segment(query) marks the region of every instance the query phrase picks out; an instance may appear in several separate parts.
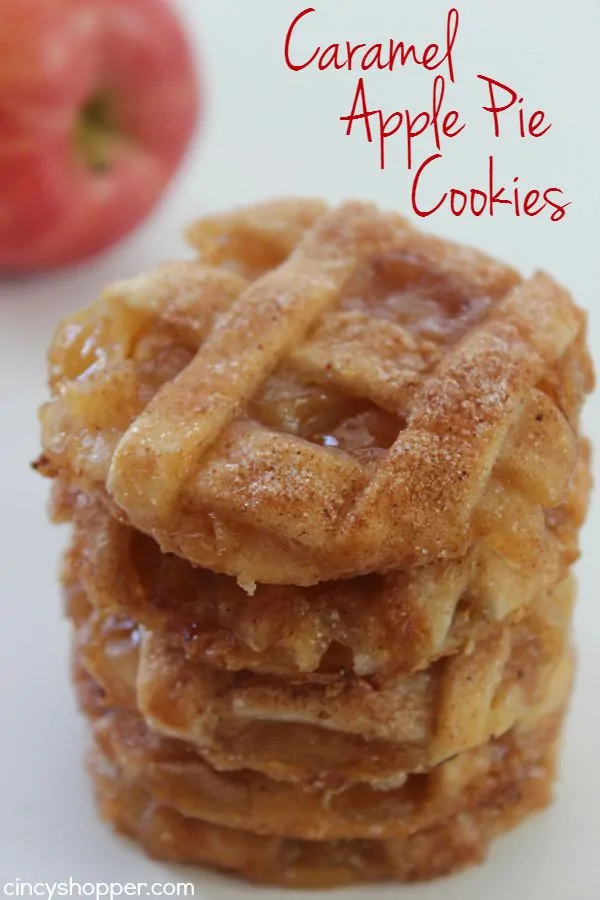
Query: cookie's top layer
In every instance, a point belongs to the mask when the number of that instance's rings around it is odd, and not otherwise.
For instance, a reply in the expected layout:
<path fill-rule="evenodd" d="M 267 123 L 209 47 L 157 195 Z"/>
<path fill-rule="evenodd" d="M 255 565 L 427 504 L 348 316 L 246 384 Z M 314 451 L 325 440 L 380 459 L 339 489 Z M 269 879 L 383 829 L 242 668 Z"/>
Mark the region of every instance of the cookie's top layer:
<path fill-rule="evenodd" d="M 200 261 L 169 265 L 148 276 L 110 287 L 93 307 L 60 326 L 50 352 L 52 401 L 42 409 L 46 470 L 65 474 L 84 489 L 100 492 L 120 517 L 194 563 L 236 576 L 250 590 L 256 581 L 301 584 L 406 566 L 464 553 L 473 541 L 481 537 L 512 559 L 536 552 L 546 510 L 563 502 L 576 464 L 578 412 L 592 378 L 583 340 L 584 318 L 567 293 L 543 273 L 524 282 L 510 269 L 478 253 L 413 231 L 399 216 L 380 213 L 369 204 L 350 202 L 328 212 L 316 201 L 278 202 L 201 223 L 190 232 L 200 251 Z"/>

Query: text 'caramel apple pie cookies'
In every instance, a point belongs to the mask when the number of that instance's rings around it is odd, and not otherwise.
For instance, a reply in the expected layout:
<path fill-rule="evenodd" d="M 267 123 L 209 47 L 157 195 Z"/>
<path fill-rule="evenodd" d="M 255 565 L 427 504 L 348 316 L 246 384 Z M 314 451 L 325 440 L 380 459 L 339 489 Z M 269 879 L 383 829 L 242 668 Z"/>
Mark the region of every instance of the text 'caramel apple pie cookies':
<path fill-rule="evenodd" d="M 89 310 L 69 318 L 58 330 L 50 352 L 52 399 L 42 410 L 44 470 L 103 500 L 116 516 L 192 563 L 234 576 L 251 592 L 259 582 L 304 585 L 462 556 L 474 542 L 484 542 L 513 561 L 525 563 L 537 556 L 546 534 L 546 513 L 565 502 L 578 458 L 576 430 L 582 401 L 592 382 L 584 340 L 585 319 L 565 290 L 543 273 L 523 281 L 514 271 L 476 252 L 418 233 L 402 218 L 354 201 L 329 211 L 310 201 L 276 204 L 191 229 L 200 253 L 199 261 L 166 265 L 153 274 L 111 286 Z"/>
<path fill-rule="evenodd" d="M 401 217 L 355 201 L 330 209 L 319 200 L 280 200 L 201 220 L 187 230 L 197 257 L 107 288 L 96 303 L 60 324 L 49 352 L 51 398 L 41 409 L 43 453 L 34 467 L 52 479 L 50 517 L 72 528 L 61 571 L 66 613 L 73 626 L 72 680 L 91 733 L 88 766 L 101 816 L 160 860 L 207 865 L 264 884 L 320 888 L 382 880 L 410 881 L 437 877 L 483 859 L 492 838 L 549 804 L 574 670 L 572 623 L 576 584 L 573 572 L 590 491 L 590 447 L 579 427 L 582 405 L 593 384 L 584 313 L 552 278 L 540 272 L 529 279 L 476 251 L 421 234 Z"/>

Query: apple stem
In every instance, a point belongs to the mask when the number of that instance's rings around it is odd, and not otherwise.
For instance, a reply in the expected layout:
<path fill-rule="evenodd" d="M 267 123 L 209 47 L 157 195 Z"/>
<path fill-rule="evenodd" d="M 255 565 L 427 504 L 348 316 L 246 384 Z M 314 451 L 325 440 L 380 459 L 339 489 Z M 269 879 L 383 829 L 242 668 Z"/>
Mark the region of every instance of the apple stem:
<path fill-rule="evenodd" d="M 84 106 L 77 120 L 75 128 L 75 144 L 78 151 L 88 166 L 95 172 L 100 174 L 109 170 L 109 159 L 110 147 L 117 135 L 117 131 L 111 113 L 110 98 L 104 93 L 97 93 Z"/>

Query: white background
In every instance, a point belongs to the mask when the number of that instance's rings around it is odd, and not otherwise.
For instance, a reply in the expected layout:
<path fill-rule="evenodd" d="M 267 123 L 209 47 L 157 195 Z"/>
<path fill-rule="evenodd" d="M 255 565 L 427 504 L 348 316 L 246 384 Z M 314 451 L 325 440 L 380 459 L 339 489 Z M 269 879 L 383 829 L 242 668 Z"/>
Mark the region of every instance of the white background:
<path fill-rule="evenodd" d="M 82 731 L 67 684 L 68 629 L 61 616 L 55 573 L 65 534 L 47 525 L 43 509 L 48 486 L 27 470 L 39 447 L 35 408 L 45 395 L 45 351 L 56 319 L 92 299 L 107 281 L 139 272 L 158 261 L 187 252 L 179 236 L 182 224 L 202 213 L 277 194 L 323 195 L 334 201 L 353 194 L 408 211 L 409 192 L 400 139 L 390 142 L 389 168 L 380 173 L 375 149 L 357 135 L 347 138 L 337 117 L 349 113 L 357 74 L 285 70 L 282 43 L 288 23 L 306 4 L 289 0 L 188 0 L 180 3 L 198 47 L 205 87 L 205 117 L 202 132 L 180 177 L 153 218 L 117 250 L 92 263 L 45 277 L 0 282 L 0 596 L 3 614 L 0 636 L 0 801 L 0 880 L 165 880 L 194 877 L 200 897 L 240 898 L 259 893 L 231 879 L 156 865 L 96 822 L 81 765 Z M 567 285 L 591 314 L 591 339 L 596 357 L 600 348 L 598 281 L 599 268 L 598 79 L 594 65 L 600 34 L 599 0 L 571 0 L 567 5 L 536 0 L 468 1 L 460 3 L 461 25 L 455 51 L 457 79 L 450 96 L 469 124 L 430 182 L 432 196 L 451 186 L 484 185 L 488 152 L 496 152 L 499 176 L 510 184 L 516 174 L 525 188 L 560 185 L 572 203 L 563 222 L 515 217 L 509 211 L 478 219 L 439 214 L 424 222 L 428 229 L 481 247 L 527 272 L 544 267 Z M 419 900 L 499 900 L 507 894 L 529 900 L 596 900 L 600 895 L 598 800 L 600 792 L 600 712 L 596 693 L 600 672 L 600 614 L 597 602 L 599 515 L 596 505 L 585 533 L 577 627 L 580 657 L 578 686 L 570 719 L 557 806 L 496 845 L 488 865 L 444 882 L 408 889 Z M 304 25 L 297 52 L 336 40 L 359 42 L 403 38 L 420 46 L 443 37 L 448 4 L 434 0 L 410 3 L 403 0 L 313 0 L 318 11 Z M 514 85 L 532 109 L 544 107 L 554 127 L 542 141 L 492 140 L 486 115 L 479 109 L 486 96 L 476 74 L 486 74 Z M 388 112 L 428 103 L 432 77 L 419 69 L 367 76 L 368 99 Z M 587 431 L 597 442 L 600 423 L 598 399 L 591 399 L 586 418 Z M 382 886 L 368 895 L 395 897 L 397 888 Z M 346 896 L 366 896 L 360 889 Z"/>

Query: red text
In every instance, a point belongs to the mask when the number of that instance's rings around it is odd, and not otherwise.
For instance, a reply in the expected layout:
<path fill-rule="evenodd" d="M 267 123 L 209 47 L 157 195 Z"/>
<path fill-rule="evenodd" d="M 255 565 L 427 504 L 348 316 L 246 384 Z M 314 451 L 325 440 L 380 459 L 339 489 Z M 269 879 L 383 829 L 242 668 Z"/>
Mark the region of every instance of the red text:
<path fill-rule="evenodd" d="M 485 214 L 493 217 L 498 210 L 506 206 L 517 217 L 523 216 L 534 217 L 544 212 L 549 215 L 551 222 L 557 222 L 564 218 L 569 202 L 562 202 L 563 192 L 558 186 L 541 189 L 534 188 L 525 192 L 518 186 L 519 176 L 512 178 L 513 183 L 510 188 L 496 181 L 494 156 L 488 158 L 488 171 L 485 183 L 467 189 L 454 187 L 446 190 L 435 204 L 426 207 L 420 197 L 421 184 L 429 167 L 436 161 L 442 159 L 442 153 L 431 155 L 422 163 L 416 173 L 412 183 L 411 198 L 413 211 L 421 218 L 429 217 L 444 207 L 457 217 L 467 214 L 479 217 Z"/>
<path fill-rule="evenodd" d="M 347 122 L 346 136 L 351 136 L 355 123 L 361 123 L 364 127 L 365 136 L 369 143 L 373 143 L 374 135 L 379 146 L 381 170 L 386 168 L 386 142 L 404 128 L 406 148 L 406 167 L 411 170 L 413 162 L 413 146 L 415 141 L 427 132 L 432 135 L 437 150 L 441 151 L 443 138 L 453 138 L 460 134 L 465 127 L 464 123 L 460 124 L 460 117 L 457 110 L 452 110 L 442 113 L 445 91 L 445 78 L 438 74 L 433 83 L 431 108 L 414 113 L 408 109 L 393 112 L 387 116 L 381 109 L 369 109 L 366 96 L 366 90 L 363 77 L 359 79 L 350 114 L 340 117 L 340 121 Z"/>
<path fill-rule="evenodd" d="M 419 53 L 415 45 L 393 39 L 371 45 L 346 42 L 331 44 L 324 48 L 318 46 L 309 57 L 304 59 L 292 48 L 296 29 L 306 17 L 316 12 L 315 8 L 310 7 L 303 10 L 295 17 L 287 31 L 284 50 L 286 64 L 292 71 L 301 71 L 315 64 L 320 71 L 332 68 L 338 70 L 342 69 L 367 71 L 373 69 L 393 71 L 411 62 L 429 71 L 434 71 L 446 64 L 450 81 L 455 82 L 455 72 L 453 58 L 453 51 L 459 28 L 459 13 L 455 8 L 450 9 L 447 16 L 445 40 L 445 44 L 430 43 Z"/>
<path fill-rule="evenodd" d="M 524 101 L 523 97 L 518 98 L 518 93 L 511 87 L 487 76 L 479 75 L 477 77 L 487 83 L 490 97 L 490 105 L 481 107 L 487 112 L 491 113 L 493 117 L 494 133 L 496 137 L 500 138 L 500 114 L 512 109 L 517 103 L 518 107 L 517 112 L 519 133 L 522 138 L 532 137 L 537 138 L 541 137 L 551 129 L 551 124 L 545 125 L 545 114 L 543 110 L 537 110 L 527 116 L 522 105 Z"/>

